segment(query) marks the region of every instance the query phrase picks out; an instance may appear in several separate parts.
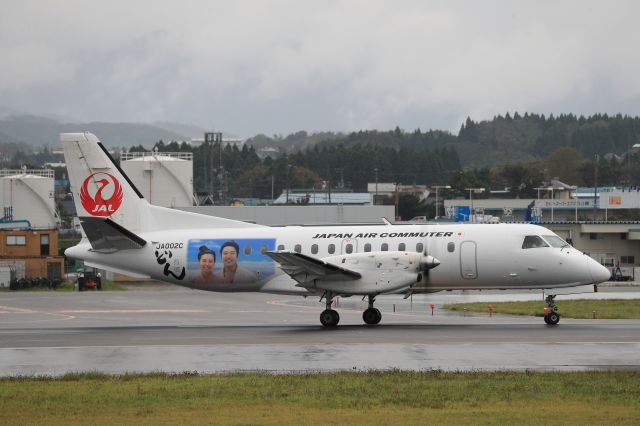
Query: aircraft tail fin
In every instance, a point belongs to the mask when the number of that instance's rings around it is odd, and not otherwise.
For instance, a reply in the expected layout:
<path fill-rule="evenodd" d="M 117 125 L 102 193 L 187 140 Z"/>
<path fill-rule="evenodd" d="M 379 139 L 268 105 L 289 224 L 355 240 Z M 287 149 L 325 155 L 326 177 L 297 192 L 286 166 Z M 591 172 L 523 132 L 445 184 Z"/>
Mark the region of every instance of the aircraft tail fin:
<path fill-rule="evenodd" d="M 122 227 L 134 231 L 141 231 L 144 213 L 149 208 L 149 204 L 138 190 L 115 162 L 96 136 L 90 133 L 64 133 L 59 136 L 62 144 L 76 210 L 78 218 L 108 218 Z"/>
<path fill-rule="evenodd" d="M 64 133 L 60 135 L 77 214 L 83 224 L 83 228 L 88 237 L 87 228 L 96 225 L 113 237 L 113 223 L 133 235 L 143 232 L 171 229 L 189 229 L 205 227 L 257 227 L 262 226 L 238 221 L 176 210 L 152 205 L 145 200 L 142 194 L 114 160 L 96 136 L 88 132 L 82 133 Z M 116 239 L 122 242 L 121 237 Z"/>

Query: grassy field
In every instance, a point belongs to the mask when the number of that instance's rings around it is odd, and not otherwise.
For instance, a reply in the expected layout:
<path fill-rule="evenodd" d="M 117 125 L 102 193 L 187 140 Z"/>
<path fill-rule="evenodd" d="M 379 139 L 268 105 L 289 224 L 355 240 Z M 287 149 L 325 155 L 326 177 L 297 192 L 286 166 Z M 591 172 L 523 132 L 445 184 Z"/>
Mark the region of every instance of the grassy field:
<path fill-rule="evenodd" d="M 555 302 L 558 304 L 560 316 L 567 318 L 593 318 L 593 311 L 596 311 L 596 318 L 601 319 L 640 319 L 640 300 L 606 299 L 608 300 L 560 300 Z M 543 317 L 546 304 L 542 301 L 527 301 L 525 302 L 490 302 L 459 304 L 445 304 L 442 308 L 454 311 L 463 311 L 465 307 L 470 312 L 483 312 L 488 313 L 488 304 L 493 305 L 493 314 L 504 314 L 538 316 Z"/>
<path fill-rule="evenodd" d="M 465 373 L 391 371 L 293 375 L 247 374 L 212 375 L 187 375 L 104 376 L 93 374 L 67 376 L 59 379 L 33 378 L 0 379 L 0 424 L 6 424 L 235 424 L 480 424 L 495 425 L 514 424 L 637 424 L 640 416 L 640 372 L 533 373 L 529 372 Z"/>

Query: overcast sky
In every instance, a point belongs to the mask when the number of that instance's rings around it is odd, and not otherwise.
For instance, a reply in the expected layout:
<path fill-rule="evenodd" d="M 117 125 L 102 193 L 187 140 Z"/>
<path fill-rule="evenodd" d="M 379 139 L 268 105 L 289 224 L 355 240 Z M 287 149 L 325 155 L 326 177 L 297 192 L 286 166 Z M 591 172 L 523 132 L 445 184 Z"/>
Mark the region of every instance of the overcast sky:
<path fill-rule="evenodd" d="M 33 113 L 51 113 L 83 120 L 149 122 L 160 120 L 182 122 L 241 136 L 306 131 L 405 128 L 457 130 L 467 116 L 480 121 L 508 111 L 589 114 L 600 112 L 640 115 L 640 1 L 364 1 L 186 1 L 132 0 L 88 1 L 0 0 L 0 106 Z"/>

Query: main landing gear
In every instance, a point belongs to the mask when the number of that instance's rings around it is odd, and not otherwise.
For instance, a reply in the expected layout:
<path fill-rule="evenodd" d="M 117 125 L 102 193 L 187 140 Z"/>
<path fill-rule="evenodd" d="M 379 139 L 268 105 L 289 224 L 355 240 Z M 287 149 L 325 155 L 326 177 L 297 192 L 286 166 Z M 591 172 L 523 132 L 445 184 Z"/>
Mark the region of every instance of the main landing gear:
<path fill-rule="evenodd" d="M 334 294 L 327 291 L 322 296 L 325 300 L 326 309 L 320 314 L 320 322 L 325 327 L 336 327 L 340 320 L 338 312 L 332 309 L 331 310 Z M 368 295 L 368 308 L 363 313 L 363 321 L 369 325 L 374 325 L 379 323 L 382 317 L 381 312 L 373 306 L 375 301 L 375 295 Z"/>
<path fill-rule="evenodd" d="M 376 308 L 373 307 L 375 299 L 375 295 L 368 295 L 368 301 L 369 307 L 363 313 L 363 320 L 366 324 L 373 325 L 378 324 L 381 320 L 382 316 L 380 311 Z"/>
<path fill-rule="evenodd" d="M 326 308 L 320 315 L 320 320 L 321 324 L 325 327 L 336 327 L 339 322 L 340 318 L 338 312 L 332 309 L 331 308 L 333 300 L 333 293 L 329 292 L 325 292 L 324 296 L 325 300 Z"/>
<path fill-rule="evenodd" d="M 557 305 L 555 304 L 555 300 L 556 295 L 548 295 L 545 299 L 546 305 L 547 303 L 547 308 L 545 308 L 545 312 L 544 319 L 545 323 L 549 325 L 555 325 L 559 323 L 560 317 L 559 313 L 557 311 Z"/>

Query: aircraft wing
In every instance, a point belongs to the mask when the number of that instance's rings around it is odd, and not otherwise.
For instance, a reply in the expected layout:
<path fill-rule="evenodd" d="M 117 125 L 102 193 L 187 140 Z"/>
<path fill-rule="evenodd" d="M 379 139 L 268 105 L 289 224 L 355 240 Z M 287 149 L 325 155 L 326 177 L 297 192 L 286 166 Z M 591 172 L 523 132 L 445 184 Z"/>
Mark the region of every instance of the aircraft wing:
<path fill-rule="evenodd" d="M 302 286 L 317 279 L 328 281 L 347 281 L 356 280 L 361 278 L 361 274 L 357 272 L 332 264 L 325 262 L 320 259 L 295 252 L 281 251 L 268 251 L 264 253 L 280 264 L 282 270 L 294 279 Z"/>

